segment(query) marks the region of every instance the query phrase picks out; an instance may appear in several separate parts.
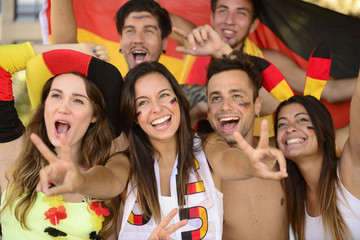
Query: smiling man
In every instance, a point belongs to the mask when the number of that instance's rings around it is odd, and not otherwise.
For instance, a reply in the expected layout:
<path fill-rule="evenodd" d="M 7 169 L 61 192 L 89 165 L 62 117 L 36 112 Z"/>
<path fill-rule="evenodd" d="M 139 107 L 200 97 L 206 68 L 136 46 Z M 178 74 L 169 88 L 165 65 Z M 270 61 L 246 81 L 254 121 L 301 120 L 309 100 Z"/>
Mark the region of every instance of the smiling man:
<path fill-rule="evenodd" d="M 238 52 L 234 52 L 225 58 L 213 60 L 209 66 L 207 76 L 208 119 L 213 129 L 217 132 L 231 145 L 235 147 L 237 146 L 236 142 L 233 136 L 233 132 L 239 132 L 250 145 L 257 147 L 258 139 L 253 136 L 253 129 L 255 116 L 259 114 L 262 102 L 259 96 L 259 90 L 261 86 L 261 79 L 260 74 L 254 64 L 249 57 Z M 272 181 L 255 178 L 242 181 L 221 181 L 221 190 L 224 195 L 224 216 L 223 239 L 289 239 L 288 222 L 286 214 L 285 195 L 281 186 L 280 181 Z"/>

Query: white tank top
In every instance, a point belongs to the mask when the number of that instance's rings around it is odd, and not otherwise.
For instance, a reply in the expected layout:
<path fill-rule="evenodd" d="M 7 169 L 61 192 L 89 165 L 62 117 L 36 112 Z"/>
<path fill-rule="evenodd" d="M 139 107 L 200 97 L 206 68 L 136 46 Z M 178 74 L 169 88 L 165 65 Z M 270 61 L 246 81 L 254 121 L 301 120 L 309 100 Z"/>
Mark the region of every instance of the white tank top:
<path fill-rule="evenodd" d="M 200 182 L 193 171 L 189 178 L 188 192 L 184 199 L 186 203 L 184 208 L 188 210 L 188 215 L 180 219 L 179 212 L 169 224 L 169 226 L 183 219 L 189 219 L 187 225 L 181 228 L 171 235 L 171 239 L 221 239 L 222 235 L 223 217 L 223 208 L 222 193 L 216 190 L 208 164 L 208 163 L 203 151 L 200 151 L 196 156 L 196 171 L 200 177 Z M 118 239 L 148 239 L 153 230 L 157 226 L 153 217 L 147 222 L 143 220 L 140 209 L 136 201 L 137 188 L 135 188 L 129 195 L 125 202 L 122 224 Z M 178 203 L 178 198 L 176 186 L 177 167 L 177 158 L 170 178 L 171 196 L 161 196 L 160 189 L 160 181 L 159 166 L 155 159 L 154 168 L 157 184 L 158 194 L 161 210 L 161 218 L 165 217 L 172 209 L 179 208 Z M 128 192 L 132 189 L 131 180 L 128 187 Z"/>
<path fill-rule="evenodd" d="M 339 186 L 336 187 L 336 192 L 338 199 L 337 204 L 340 211 L 352 235 L 354 240 L 360 239 L 360 200 L 355 197 L 349 192 L 347 190 L 339 180 Z M 325 238 L 325 234 L 324 230 L 321 216 L 316 217 L 312 217 L 308 215 L 306 210 L 305 229 L 305 240 L 332 239 L 329 233 Z M 339 178 L 338 168 L 337 174 Z M 342 190 L 343 194 L 341 193 L 340 189 Z"/>

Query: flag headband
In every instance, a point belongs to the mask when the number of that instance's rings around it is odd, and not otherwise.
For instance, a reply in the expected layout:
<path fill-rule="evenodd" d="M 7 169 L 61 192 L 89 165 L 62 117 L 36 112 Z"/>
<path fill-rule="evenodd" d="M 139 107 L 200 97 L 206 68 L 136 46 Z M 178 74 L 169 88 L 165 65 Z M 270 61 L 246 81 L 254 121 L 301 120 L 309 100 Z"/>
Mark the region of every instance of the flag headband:
<path fill-rule="evenodd" d="M 306 75 L 306 80 L 305 84 L 304 95 L 311 95 L 315 97 L 320 101 L 321 94 L 328 80 L 331 66 L 331 60 L 329 44 L 326 40 L 322 40 L 316 47 L 312 53 L 309 59 Z M 276 99 L 280 102 L 282 102 L 294 96 L 294 92 L 280 71 L 273 64 L 266 60 L 260 57 L 252 56 L 253 59 L 257 64 L 262 76 L 263 81 L 262 83 L 264 88 Z"/>

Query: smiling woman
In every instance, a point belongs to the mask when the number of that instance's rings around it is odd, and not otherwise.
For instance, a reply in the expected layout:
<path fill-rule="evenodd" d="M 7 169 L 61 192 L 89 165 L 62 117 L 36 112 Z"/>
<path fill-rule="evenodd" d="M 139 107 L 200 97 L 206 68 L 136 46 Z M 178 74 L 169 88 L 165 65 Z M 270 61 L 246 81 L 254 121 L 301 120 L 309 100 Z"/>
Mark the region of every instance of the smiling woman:
<path fill-rule="evenodd" d="M 50 198 L 41 193 L 36 193 L 36 186 L 40 179 L 39 174 L 40 169 L 48 164 L 46 158 L 41 156 L 42 148 L 37 149 L 41 137 L 44 141 L 43 148 L 49 149 L 45 156 L 50 157 L 55 161 L 67 157 L 72 159 L 80 170 L 84 171 L 98 164 L 103 165 L 109 160 L 111 142 L 115 135 L 119 133 L 116 129 L 120 99 L 119 95 L 122 87 L 122 78 L 119 72 L 114 66 L 83 53 L 71 50 L 55 50 L 36 56 L 33 47 L 28 43 L 16 45 L 1 46 L 0 79 L 1 84 L 0 105 L 0 111 L 2 118 L 0 122 L 0 144 L 1 158 L 0 179 L 2 198 L 0 215 L 3 239 L 16 239 L 20 238 L 35 239 L 46 239 L 60 236 L 72 239 L 95 239 L 101 236 L 108 236 L 117 212 L 117 206 L 110 202 L 100 203 L 87 198 L 83 195 L 77 194 L 58 195 Z M 32 102 L 36 108 L 26 130 L 17 116 L 11 89 L 11 73 L 26 68 L 30 72 L 48 72 L 47 76 L 39 74 L 27 78 L 30 96 L 39 102 Z M 29 138 L 37 144 L 36 147 Z"/>

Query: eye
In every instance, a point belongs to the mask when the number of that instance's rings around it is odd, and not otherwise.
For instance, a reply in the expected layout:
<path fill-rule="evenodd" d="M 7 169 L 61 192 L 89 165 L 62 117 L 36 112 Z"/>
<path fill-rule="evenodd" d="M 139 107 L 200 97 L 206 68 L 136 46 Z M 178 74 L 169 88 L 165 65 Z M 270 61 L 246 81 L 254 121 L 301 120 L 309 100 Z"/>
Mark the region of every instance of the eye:
<path fill-rule="evenodd" d="M 164 93 L 162 94 L 161 94 L 160 98 L 165 98 L 171 95 L 167 94 L 169 93 Z"/>
<path fill-rule="evenodd" d="M 219 9 L 217 12 L 219 14 L 224 15 L 228 12 L 224 9 Z"/>
<path fill-rule="evenodd" d="M 150 29 L 146 29 L 145 32 L 147 34 L 153 34 L 154 32 L 154 31 Z"/>
<path fill-rule="evenodd" d="M 309 122 L 309 120 L 305 118 L 302 118 L 301 117 L 300 122 Z"/>
<path fill-rule="evenodd" d="M 246 16 L 247 15 L 246 12 L 242 11 L 240 11 L 235 14 L 238 16 Z"/>
<path fill-rule="evenodd" d="M 138 107 L 139 107 L 144 105 L 148 102 L 146 101 L 142 100 L 144 101 L 139 101 L 138 103 Z"/>
<path fill-rule="evenodd" d="M 282 122 L 281 122 L 279 123 L 278 124 L 278 129 L 279 129 L 286 126 L 286 124 Z"/>
<path fill-rule="evenodd" d="M 73 100 L 75 101 L 73 102 L 80 104 L 82 104 L 83 106 L 84 102 L 84 101 L 78 98 L 77 98 Z"/>
<path fill-rule="evenodd" d="M 52 98 L 56 98 L 60 99 L 61 98 L 60 94 L 56 93 L 54 93 L 50 94 L 51 99 Z"/>
<path fill-rule="evenodd" d="M 135 32 L 134 29 L 127 29 L 123 32 L 126 34 L 131 34 Z"/>
<path fill-rule="evenodd" d="M 215 96 L 211 98 L 211 101 L 215 103 L 218 102 L 220 102 L 222 98 L 219 96 Z"/>
<path fill-rule="evenodd" d="M 233 98 L 238 99 L 244 98 L 240 95 L 234 95 Z"/>

